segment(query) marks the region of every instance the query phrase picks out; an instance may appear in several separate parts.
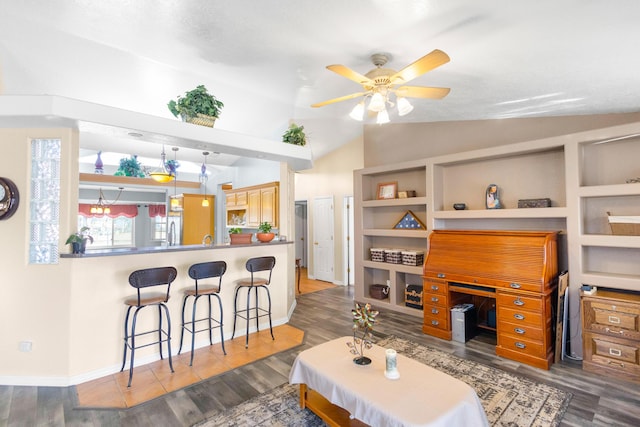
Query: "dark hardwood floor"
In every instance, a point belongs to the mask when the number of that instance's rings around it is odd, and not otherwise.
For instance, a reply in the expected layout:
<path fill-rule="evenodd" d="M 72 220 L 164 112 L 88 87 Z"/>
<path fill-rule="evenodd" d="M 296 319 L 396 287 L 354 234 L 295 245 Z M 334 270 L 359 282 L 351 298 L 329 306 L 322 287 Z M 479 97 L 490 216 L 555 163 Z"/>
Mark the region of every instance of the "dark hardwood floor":
<path fill-rule="evenodd" d="M 101 410 L 75 409 L 74 388 L 0 386 L 0 426 L 188 426 L 214 415 L 218 412 L 286 382 L 291 364 L 300 351 L 328 340 L 351 333 L 352 288 L 332 287 L 327 289 L 298 296 L 298 303 L 290 323 L 306 332 L 303 345 L 209 379 L 127 410 Z M 640 426 L 640 385 L 595 375 L 582 370 L 579 362 L 567 361 L 554 365 L 550 371 L 540 370 L 495 356 L 493 348 L 494 338 L 490 336 L 481 336 L 464 344 L 440 340 L 422 334 L 419 318 L 397 313 L 382 311 L 374 332 L 380 336 L 393 334 L 467 358 L 552 385 L 572 393 L 573 397 L 562 422 L 562 426 Z"/>

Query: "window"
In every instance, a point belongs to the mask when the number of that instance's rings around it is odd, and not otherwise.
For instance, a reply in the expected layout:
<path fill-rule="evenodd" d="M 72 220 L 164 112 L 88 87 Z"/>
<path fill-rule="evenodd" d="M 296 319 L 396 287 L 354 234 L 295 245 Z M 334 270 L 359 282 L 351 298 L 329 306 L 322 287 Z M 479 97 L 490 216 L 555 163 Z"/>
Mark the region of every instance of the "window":
<path fill-rule="evenodd" d="M 129 218 L 125 216 L 120 216 L 113 218 L 105 215 L 100 217 L 86 217 L 82 215 L 78 215 L 78 229 L 84 226 L 90 227 L 90 234 L 94 240 L 92 247 L 130 247 L 135 246 L 134 241 L 135 231 L 134 222 L 134 218 Z"/>
<path fill-rule="evenodd" d="M 166 240 L 167 236 L 167 224 L 166 217 L 159 215 L 151 218 L 151 235 L 153 240 Z"/>

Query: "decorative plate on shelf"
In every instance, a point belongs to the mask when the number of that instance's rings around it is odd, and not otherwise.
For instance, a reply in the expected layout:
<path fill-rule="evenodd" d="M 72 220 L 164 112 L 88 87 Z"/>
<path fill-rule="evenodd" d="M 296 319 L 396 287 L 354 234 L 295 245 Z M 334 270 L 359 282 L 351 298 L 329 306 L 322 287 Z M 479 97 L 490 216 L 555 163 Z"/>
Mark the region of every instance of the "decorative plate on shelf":
<path fill-rule="evenodd" d="M 413 212 L 409 210 L 404 215 L 396 224 L 393 229 L 427 229 L 424 225 L 416 216 Z"/>

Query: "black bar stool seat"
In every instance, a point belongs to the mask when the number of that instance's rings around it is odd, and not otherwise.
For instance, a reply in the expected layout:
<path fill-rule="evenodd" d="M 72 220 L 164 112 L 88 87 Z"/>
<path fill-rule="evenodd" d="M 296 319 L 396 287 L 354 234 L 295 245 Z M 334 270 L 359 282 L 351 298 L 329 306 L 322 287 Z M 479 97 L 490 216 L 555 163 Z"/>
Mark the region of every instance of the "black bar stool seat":
<path fill-rule="evenodd" d="M 245 347 L 248 348 L 250 319 L 256 319 L 256 331 L 259 331 L 259 317 L 268 317 L 271 336 L 274 339 L 271 314 L 271 302 L 270 293 L 268 287 L 271 281 L 272 272 L 276 262 L 275 257 L 271 256 L 251 258 L 246 262 L 246 268 L 250 273 L 250 277 L 236 281 L 236 288 L 234 302 L 234 321 L 232 339 L 235 335 L 237 317 L 246 320 L 246 334 Z M 239 311 L 238 308 L 238 296 L 241 289 L 247 288 L 246 306 Z M 266 293 L 268 301 L 268 307 L 265 309 L 259 305 L 258 292 L 259 289 L 263 289 Z M 268 272 L 268 277 L 258 277 L 254 274 L 261 272 Z M 253 306 L 251 304 L 251 292 L 253 289 L 255 296 L 255 302 Z"/>
<path fill-rule="evenodd" d="M 227 266 L 224 261 L 215 261 L 194 264 L 189 267 L 189 275 L 194 281 L 194 287 L 185 289 L 184 294 L 182 308 L 180 347 L 179 354 L 182 350 L 183 340 L 185 331 L 191 333 L 191 348 L 190 367 L 193 363 L 195 344 L 195 334 L 199 332 L 209 331 L 209 337 L 210 345 L 213 345 L 212 329 L 219 328 L 221 337 L 221 344 L 223 352 L 226 356 L 226 351 L 224 345 L 223 322 L 223 311 L 222 302 L 219 294 L 222 287 L 222 277 L 226 271 Z M 206 297 L 208 301 L 208 316 L 197 319 L 197 302 L 200 297 Z M 191 311 L 191 320 L 185 322 L 185 314 L 187 302 L 190 297 L 194 297 Z M 220 316 L 216 319 L 212 314 L 212 308 L 211 297 L 215 297 L 218 302 Z M 205 279 L 213 279 L 218 278 L 217 283 L 201 283 Z M 200 329 L 196 329 L 197 324 L 202 322 L 207 322 L 207 326 Z"/>
<path fill-rule="evenodd" d="M 132 385 L 135 349 L 157 344 L 159 348 L 160 358 L 163 359 L 162 343 L 166 341 L 170 370 L 174 372 L 171 355 L 171 325 L 169 309 L 166 305 L 169 299 L 170 286 L 177 276 L 177 270 L 173 267 L 157 267 L 133 271 L 129 277 L 129 284 L 137 290 L 136 295 L 125 299 L 124 303 L 127 307 L 124 325 L 124 346 L 122 366 L 120 372 L 124 370 L 127 357 L 127 351 L 131 350 L 129 365 L 129 373 L 128 388 Z M 158 306 L 158 328 L 136 333 L 137 316 L 142 309 L 151 306 Z M 157 341 L 137 345 L 136 339 L 143 336 L 158 333 Z M 144 292 L 140 290 L 152 287 L 166 287 L 166 291 L 156 292 Z M 135 308 L 130 328 L 129 321 L 131 312 Z M 163 311 L 166 322 L 166 329 L 163 329 Z"/>

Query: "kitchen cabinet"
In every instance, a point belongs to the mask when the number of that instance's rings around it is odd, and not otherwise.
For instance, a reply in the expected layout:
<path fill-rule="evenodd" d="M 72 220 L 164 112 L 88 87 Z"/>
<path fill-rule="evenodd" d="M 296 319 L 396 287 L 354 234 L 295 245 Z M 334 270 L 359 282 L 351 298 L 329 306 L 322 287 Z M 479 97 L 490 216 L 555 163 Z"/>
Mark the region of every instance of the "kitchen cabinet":
<path fill-rule="evenodd" d="M 236 227 L 257 228 L 261 222 L 270 222 L 273 228 L 278 228 L 279 218 L 279 182 L 272 182 L 265 184 L 229 190 L 225 190 L 227 223 L 227 227 Z"/>
<path fill-rule="evenodd" d="M 205 235 L 209 234 L 214 236 L 214 196 L 210 195 L 205 197 L 209 200 L 209 206 L 202 206 L 202 202 L 204 197 L 202 194 L 183 194 L 183 223 L 182 227 L 183 231 L 182 245 L 201 244 Z"/>

